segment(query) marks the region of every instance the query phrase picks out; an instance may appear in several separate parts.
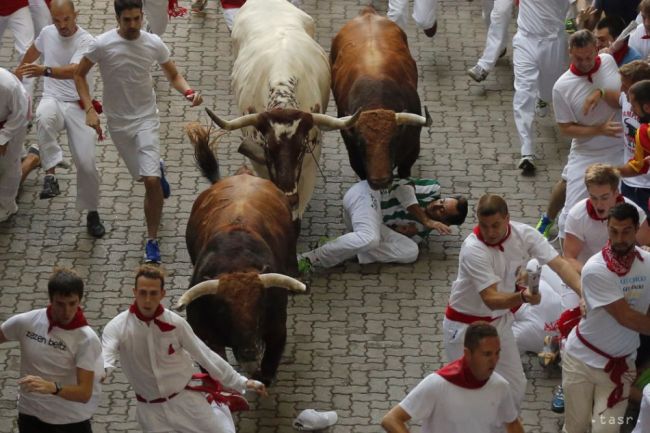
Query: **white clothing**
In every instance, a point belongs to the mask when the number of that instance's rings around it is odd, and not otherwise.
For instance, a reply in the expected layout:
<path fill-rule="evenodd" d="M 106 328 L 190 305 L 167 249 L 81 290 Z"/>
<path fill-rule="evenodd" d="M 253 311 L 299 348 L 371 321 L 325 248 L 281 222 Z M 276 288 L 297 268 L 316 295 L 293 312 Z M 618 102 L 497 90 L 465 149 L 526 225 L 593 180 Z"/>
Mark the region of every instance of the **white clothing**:
<path fill-rule="evenodd" d="M 104 110 L 110 127 L 128 128 L 133 121 L 140 121 L 146 118 L 157 117 L 156 98 L 151 75 L 151 68 L 154 63 L 162 64 L 168 62 L 170 54 L 169 50 L 159 36 L 142 31 L 137 40 L 128 40 L 121 37 L 118 33 L 117 28 L 101 34 L 91 46 L 85 57 L 92 62 L 98 64 L 104 85 L 103 100 Z"/>
<path fill-rule="evenodd" d="M 643 36 L 647 34 L 644 26 L 642 21 L 630 35 L 628 45 L 632 48 L 636 50 L 640 54 L 642 59 L 647 59 L 650 54 L 650 39 L 643 39 Z"/>
<path fill-rule="evenodd" d="M 633 361 L 636 357 L 636 351 L 640 343 L 639 333 L 621 325 L 603 307 L 624 298 L 632 309 L 645 314 L 650 304 L 650 275 L 648 268 L 650 253 L 637 248 L 645 261 L 635 260 L 631 269 L 625 276 L 620 277 L 607 268 L 602 253 L 596 254 L 587 261 L 582 271 L 582 288 L 587 310 L 587 316 L 583 317 L 578 325 L 582 336 L 591 344 L 613 357 L 617 357 L 630 355 L 629 359 Z M 574 327 L 568 338 L 565 347 L 566 352 L 576 359 L 594 368 L 604 368 L 607 363 L 608 359 L 594 352 L 583 344 L 578 338 Z"/>
<path fill-rule="evenodd" d="M 148 26 L 147 30 L 156 35 L 161 36 L 165 33 L 169 21 L 168 8 L 168 0 L 143 0 L 143 7 Z"/>
<path fill-rule="evenodd" d="M 344 219 L 346 226 L 350 232 L 316 249 L 305 254 L 315 266 L 328 268 L 356 256 L 361 264 L 377 262 L 386 263 L 410 263 L 416 261 L 419 251 L 417 244 L 406 236 L 386 227 L 383 223 L 381 208 L 381 193 L 371 189 L 366 181 L 360 181 L 351 187 L 346 193 L 343 200 L 344 214 Z M 411 197 L 407 198 L 409 204 L 417 203 L 414 188 L 405 185 L 400 188 L 405 188 L 411 191 Z"/>
<path fill-rule="evenodd" d="M 583 199 L 574 205 L 568 213 L 565 224 L 565 232 L 574 236 L 583 243 L 582 248 L 577 258 L 578 261 L 583 264 L 595 254 L 601 251 L 607 244 L 609 237 L 607 226 L 607 220 L 598 221 L 590 217 L 587 211 L 587 201 L 590 199 Z M 641 225 L 645 222 L 646 218 L 645 212 L 631 200 L 624 197 L 625 202 L 634 206 L 639 213 L 640 218 L 639 223 Z"/>
<path fill-rule="evenodd" d="M 437 8 L 438 0 L 414 0 L 413 11 L 412 17 L 418 28 L 425 29 L 429 29 L 433 27 L 437 19 Z M 396 23 L 402 30 L 406 31 L 409 9 L 409 4 L 410 0 L 389 0 L 388 5 L 387 18 Z"/>
<path fill-rule="evenodd" d="M 38 35 L 42 30 L 46 26 L 52 24 L 52 20 L 49 8 L 45 0 L 29 0 L 29 9 L 33 23 L 34 29 L 34 35 Z"/>
<path fill-rule="evenodd" d="M 6 16 L 0 16 L 0 41 L 7 27 L 13 34 L 14 38 L 15 48 L 21 58 L 22 58 L 31 44 L 34 38 L 34 26 L 30 14 L 30 10 L 27 6 L 19 9 L 10 15 Z"/>
<path fill-rule="evenodd" d="M 513 8 L 513 0 L 483 0 L 483 15 L 488 27 L 485 48 L 481 57 L 478 61 L 478 65 L 485 70 L 489 72 L 493 69 L 499 57 L 507 45 L 507 40 L 508 30 Z"/>
<path fill-rule="evenodd" d="M 223 14 L 226 25 L 229 31 L 232 31 L 234 20 L 240 8 L 224 8 L 223 10 Z"/>
<path fill-rule="evenodd" d="M 540 265 L 544 265 L 558 256 L 557 252 L 539 232 L 530 226 L 517 222 L 511 221 L 510 226 L 511 233 L 503 244 L 503 252 L 499 248 L 487 246 L 473 233 L 466 238 L 462 245 L 459 257 L 458 276 L 452 285 L 449 304 L 456 311 L 475 316 L 496 318 L 509 312 L 509 310 L 490 310 L 483 301 L 479 293 L 496 283 L 498 292 L 514 293 L 516 285 L 516 278 L 518 269 L 525 266 L 532 257 L 538 259 Z M 502 349 L 504 345 L 502 340 Z"/>
<path fill-rule="evenodd" d="M 109 122 L 108 127 L 109 133 L 120 155 L 124 161 L 130 173 L 134 180 L 139 180 L 143 177 L 147 176 L 156 177 L 161 177 L 160 164 L 160 142 L 159 135 L 160 123 L 158 118 L 146 118 L 141 121 L 135 121 L 127 128 L 122 129 L 115 127 Z"/>
<path fill-rule="evenodd" d="M 540 278 L 539 289 L 541 296 L 541 301 L 539 305 L 523 304 L 514 314 L 513 331 L 520 353 L 530 352 L 539 353 L 544 349 L 544 337 L 551 334 L 555 323 L 563 311 L 562 302 L 561 297 L 556 289 L 544 279 Z"/>
<path fill-rule="evenodd" d="M 625 92 L 621 92 L 619 100 L 619 104 L 621 105 L 622 119 L 622 124 L 624 132 L 624 149 L 623 162 L 625 163 L 634 157 L 635 145 L 636 147 L 635 136 L 640 124 L 639 119 L 633 111 L 631 105 L 627 99 Z M 639 188 L 650 189 L 650 174 L 640 175 L 641 176 L 625 177 L 621 181 L 631 188 Z"/>
<path fill-rule="evenodd" d="M 148 403 L 138 402 L 136 416 L 142 427 L 146 432 L 177 431 L 202 433 L 215 430 L 218 423 L 214 413 L 207 401 L 201 393 L 184 391 L 195 370 L 191 359 L 195 359 L 213 378 L 218 380 L 226 387 L 244 393 L 247 379 L 238 373 L 223 359 L 211 350 L 195 335 L 187 322 L 177 314 L 166 309 L 157 319 L 176 327 L 164 332 L 152 321 L 147 324 L 128 311 L 121 312 L 105 326 L 102 337 L 104 365 L 109 372 L 115 368 L 118 352 L 122 368 L 136 394 L 149 401 L 170 396 L 175 393 L 180 393 L 164 403 Z"/>
<path fill-rule="evenodd" d="M 92 398 L 86 403 L 69 401 L 57 396 L 24 391 L 21 387 L 18 402 L 18 413 L 34 416 L 44 422 L 52 424 L 65 424 L 81 422 L 89 419 L 97 409 L 101 394 L 101 385 L 100 381 L 103 376 L 101 345 L 98 337 L 89 325 L 71 330 L 65 330 L 55 326 L 48 332 L 49 322 L 45 308 L 43 308 L 12 316 L 1 325 L 2 332 L 8 340 L 20 342 L 21 356 L 20 376 L 35 375 L 48 380 L 58 382 L 63 386 L 77 384 L 77 368 L 94 372 L 94 380 Z"/>
<path fill-rule="evenodd" d="M 637 423 L 635 428 L 631 433 L 645 433 L 650 431 L 650 386 L 646 385 L 643 390 L 643 396 L 639 415 Z"/>
<path fill-rule="evenodd" d="M 35 48 L 41 53 L 42 64 L 51 67 L 57 67 L 66 66 L 70 64 L 78 64 L 84 54 L 95 40 L 93 36 L 80 26 L 72 36 L 66 37 L 61 36 L 54 25 L 49 25 L 43 29 L 34 41 Z M 44 84 L 43 97 L 51 97 L 63 102 L 75 102 L 80 99 L 73 79 L 57 79 L 49 77 L 44 77 Z M 91 69 L 87 76 L 87 80 L 90 90 L 94 85 L 94 73 Z"/>
<path fill-rule="evenodd" d="M 0 157 L 0 208 L 11 209 L 15 207 L 15 199 L 19 187 L 21 172 L 20 157 L 30 112 L 28 95 L 20 81 L 10 72 L 0 67 L 0 123 L 4 122 L 0 129 L 0 146 L 8 146 L 5 154 Z"/>
<path fill-rule="evenodd" d="M 569 10 L 569 6 L 576 0 L 520 0 L 517 24 L 519 30 L 529 35 L 535 35 L 544 38 L 555 38 L 560 33 L 565 31 L 565 19 Z"/>
<path fill-rule="evenodd" d="M 449 433 L 488 433 L 506 423 L 514 422 L 517 418 L 518 414 L 511 396 L 506 380 L 494 371 L 485 385 L 477 389 L 467 389 L 453 384 L 436 373 L 432 373 L 422 380 L 398 405 L 415 421 L 423 421 L 422 433 L 444 432 Z"/>

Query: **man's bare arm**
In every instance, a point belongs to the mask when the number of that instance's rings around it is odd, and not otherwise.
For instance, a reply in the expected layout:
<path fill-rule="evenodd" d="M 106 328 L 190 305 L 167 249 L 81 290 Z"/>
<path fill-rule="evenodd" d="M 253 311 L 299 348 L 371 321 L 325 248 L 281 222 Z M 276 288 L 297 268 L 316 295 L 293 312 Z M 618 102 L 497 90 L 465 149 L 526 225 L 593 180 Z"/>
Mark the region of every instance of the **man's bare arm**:
<path fill-rule="evenodd" d="M 383 418 L 381 424 L 385 431 L 389 433 L 409 433 L 406 423 L 411 419 L 410 415 L 403 410 L 398 404 L 391 409 Z"/>

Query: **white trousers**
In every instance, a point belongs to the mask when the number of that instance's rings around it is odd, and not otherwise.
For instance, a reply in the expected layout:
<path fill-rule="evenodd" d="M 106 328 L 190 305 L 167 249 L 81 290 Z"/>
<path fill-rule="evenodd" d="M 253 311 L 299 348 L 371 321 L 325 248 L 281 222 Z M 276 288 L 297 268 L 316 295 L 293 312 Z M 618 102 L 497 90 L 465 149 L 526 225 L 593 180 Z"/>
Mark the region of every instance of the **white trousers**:
<path fill-rule="evenodd" d="M 13 34 L 14 38 L 14 46 L 21 59 L 34 40 L 34 25 L 30 13 L 30 8 L 24 7 L 8 16 L 0 16 L 0 47 L 2 46 L 1 41 L 4 34 L 5 30 L 9 29 Z M 33 91 L 33 84 L 34 78 L 23 78 L 22 82 L 31 100 Z"/>
<path fill-rule="evenodd" d="M 0 207 L 6 209 L 13 208 L 18 191 L 21 175 L 21 152 L 26 133 L 26 122 L 25 128 L 21 128 L 17 134 L 8 141 L 6 153 L 0 157 Z"/>
<path fill-rule="evenodd" d="M 202 393 L 193 391 L 184 390 L 172 399 L 162 403 L 146 403 L 138 402 L 136 408 L 136 419 L 145 433 L 165 433 L 169 432 L 184 433 L 235 433 L 235 428 L 232 416 L 227 406 L 214 404 L 210 405 Z"/>
<path fill-rule="evenodd" d="M 38 36 L 43 28 L 48 25 L 52 23 L 50 11 L 45 1 L 46 0 L 29 0 L 29 9 L 33 23 L 34 31 L 34 35 Z"/>
<path fill-rule="evenodd" d="M 436 21 L 437 6 L 438 0 L 414 0 L 413 13 L 412 17 L 418 28 L 424 29 L 428 29 L 432 27 Z M 402 30 L 406 31 L 409 11 L 409 0 L 389 0 L 388 5 L 387 17 L 398 25 Z"/>
<path fill-rule="evenodd" d="M 627 405 L 626 399 L 629 394 L 630 388 L 635 376 L 635 367 L 633 362 L 628 360 L 629 369 L 623 377 L 622 381 L 624 385 L 623 400 L 611 408 L 607 409 L 607 402 L 609 395 L 615 387 L 608 374 L 602 369 L 592 367 L 566 353 L 563 353 L 562 366 L 562 383 L 565 400 L 565 421 L 562 433 L 618 433 L 622 423 Z"/>
<path fill-rule="evenodd" d="M 346 193 L 343 200 L 344 212 L 344 220 L 347 228 L 352 231 L 318 248 L 307 254 L 312 263 L 325 268 L 334 266 L 357 255 L 360 264 L 377 262 L 386 263 L 410 263 L 416 261 L 419 251 L 417 244 L 409 238 L 387 227 L 383 223 L 380 205 L 380 192 L 372 190 L 366 181 L 361 181 L 351 187 Z"/>
<path fill-rule="evenodd" d="M 479 67 L 491 72 L 500 55 L 507 43 L 506 38 L 508 34 L 508 29 L 512 13 L 513 5 L 513 0 L 483 0 L 483 17 L 488 29 L 485 48 L 481 57 L 478 62 Z"/>
<path fill-rule="evenodd" d="M 499 335 L 501 346 L 501 350 L 500 357 L 495 370 L 500 374 L 509 382 L 514 400 L 518 411 L 520 410 L 525 394 L 527 382 L 524 372 L 515 337 L 512 330 L 513 314 L 509 312 L 504 315 L 490 324 L 496 327 Z M 448 363 L 463 356 L 464 350 L 464 339 L 466 330 L 469 325 L 459 322 L 449 320 L 446 317 L 443 319 L 444 345 L 445 352 Z"/>
<path fill-rule="evenodd" d="M 161 36 L 165 33 L 169 19 L 168 12 L 168 0 L 143 0 L 143 7 L 145 12 L 145 16 L 151 33 Z"/>
<path fill-rule="evenodd" d="M 40 148 L 42 169 L 47 170 L 53 168 L 63 160 L 63 153 L 58 141 L 59 133 L 64 129 L 66 130 L 71 154 L 77 170 L 77 196 L 76 205 L 79 210 L 97 210 L 99 198 L 99 187 L 100 181 L 95 161 L 95 131 L 85 124 L 85 113 L 76 102 L 62 102 L 50 97 L 43 97 L 36 111 L 37 138 Z"/>
<path fill-rule="evenodd" d="M 562 179 L 566 181 L 566 194 L 564 206 L 558 219 L 559 237 L 565 238 L 565 226 L 566 218 L 570 209 L 581 200 L 588 197 L 588 193 L 584 181 L 584 175 L 587 168 L 591 165 L 597 163 L 603 163 L 610 164 L 614 166 L 620 166 L 623 161 L 623 155 L 619 147 L 615 145 L 621 139 L 617 138 L 612 138 L 613 146 L 609 149 L 597 153 L 589 154 L 585 154 L 572 151 L 569 154 L 567 163 L 562 172 Z"/>
<path fill-rule="evenodd" d="M 557 80 L 568 68 L 568 58 L 566 34 L 563 30 L 555 38 L 545 38 L 524 34 L 520 29 L 513 38 L 513 56 L 515 93 L 513 99 L 514 118 L 521 145 L 521 155 L 535 155 L 535 149 L 533 141 L 533 123 L 537 98 L 549 103 L 552 101 L 552 87 Z"/>

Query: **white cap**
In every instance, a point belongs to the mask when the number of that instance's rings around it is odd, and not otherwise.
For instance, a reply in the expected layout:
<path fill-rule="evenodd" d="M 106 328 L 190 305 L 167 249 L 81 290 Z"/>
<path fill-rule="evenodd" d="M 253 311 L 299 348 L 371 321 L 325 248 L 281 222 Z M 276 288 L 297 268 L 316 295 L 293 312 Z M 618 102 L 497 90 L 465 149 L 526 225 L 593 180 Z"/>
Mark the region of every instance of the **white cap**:
<path fill-rule="evenodd" d="M 335 424 L 338 419 L 337 413 L 334 411 L 329 411 L 319 412 L 313 409 L 305 409 L 297 416 L 293 423 L 294 428 L 300 431 L 312 431 L 325 429 Z"/>

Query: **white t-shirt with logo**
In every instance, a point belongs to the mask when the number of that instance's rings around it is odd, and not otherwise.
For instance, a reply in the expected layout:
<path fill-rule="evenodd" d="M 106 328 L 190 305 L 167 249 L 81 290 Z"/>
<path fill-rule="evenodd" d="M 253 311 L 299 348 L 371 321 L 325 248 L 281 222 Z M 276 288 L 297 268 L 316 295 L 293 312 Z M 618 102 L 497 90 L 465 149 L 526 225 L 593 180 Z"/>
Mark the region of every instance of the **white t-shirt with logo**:
<path fill-rule="evenodd" d="M 92 63 L 98 63 L 104 86 L 103 101 L 104 111 L 109 121 L 119 127 L 123 125 L 127 127 L 133 122 L 157 115 L 156 99 L 151 72 L 151 68 L 154 63 L 162 64 L 168 62 L 170 57 L 170 52 L 159 36 L 142 31 L 136 40 L 127 40 L 119 35 L 117 29 L 113 29 L 99 36 L 85 55 Z"/>
<path fill-rule="evenodd" d="M 34 44 L 37 50 L 42 53 L 43 65 L 51 67 L 59 67 L 71 64 L 78 64 L 84 54 L 95 40 L 93 36 L 80 26 L 72 36 L 66 37 L 62 37 L 58 32 L 54 25 L 49 25 L 44 27 L 38 37 L 34 40 Z M 49 77 L 44 77 L 44 87 L 43 96 L 52 98 L 66 102 L 78 101 L 79 97 L 73 79 L 57 79 Z M 87 77 L 89 88 L 92 89 L 94 84 L 94 74 L 91 70 Z"/>
<path fill-rule="evenodd" d="M 482 242 L 473 232 L 464 241 L 460 251 L 458 275 L 452 285 L 449 304 L 454 310 L 470 315 L 486 317 L 499 317 L 510 310 L 490 310 L 484 303 L 480 295 L 483 290 L 496 283 L 498 292 L 514 293 L 518 269 L 525 266 L 532 257 L 538 259 L 540 265 L 544 265 L 558 256 L 557 252 L 537 230 L 525 224 L 511 221 L 511 234 L 503 244 L 503 252 L 497 247 L 491 247 Z"/>
<path fill-rule="evenodd" d="M 415 421 L 423 421 L 421 433 L 488 433 L 505 423 L 510 423 L 517 419 L 518 413 L 507 381 L 499 373 L 493 372 L 488 381 L 483 387 L 476 389 L 467 389 L 453 384 L 436 373 L 430 374 L 417 385 L 398 405 Z"/>
<path fill-rule="evenodd" d="M 610 54 L 600 54 L 601 64 L 599 68 L 592 76 L 593 83 L 589 81 L 587 76 L 579 76 L 568 70 L 557 80 L 553 88 L 553 107 L 557 123 L 576 123 L 581 125 L 590 126 L 603 124 L 613 116 L 612 121 L 621 122 L 621 110 L 610 107 L 605 101 L 601 100 L 587 115 L 583 114 L 583 107 L 585 99 L 597 89 L 609 89 L 619 91 L 621 87 L 621 82 L 616 62 Z M 612 137 L 600 135 L 586 138 L 573 138 L 570 151 L 585 155 L 592 155 L 619 149 L 621 137 Z"/>
<path fill-rule="evenodd" d="M 631 106 L 624 92 L 621 92 L 619 100 L 619 104 L 621 105 L 622 117 L 622 124 L 624 132 L 624 163 L 625 163 L 634 157 L 636 144 L 635 139 L 636 133 L 640 125 L 639 119 L 633 111 Z M 650 174 L 644 174 L 642 175 L 622 178 L 622 181 L 628 186 L 635 188 L 639 188 L 650 189 Z"/>
<path fill-rule="evenodd" d="M 587 210 L 587 199 L 584 199 L 575 204 L 568 213 L 565 225 L 565 232 L 571 234 L 583 243 L 582 248 L 577 258 L 578 262 L 584 263 L 595 254 L 601 251 L 607 243 L 609 237 L 607 227 L 607 220 L 599 221 L 590 217 Z M 646 219 L 645 212 L 637 205 L 629 199 L 624 197 L 625 202 L 634 206 L 639 213 L 640 219 L 640 224 L 644 223 Z"/>
<path fill-rule="evenodd" d="M 606 311 L 604 307 L 623 298 L 632 309 L 645 314 L 650 304 L 650 253 L 637 248 L 644 260 L 635 259 L 631 269 L 625 276 L 620 277 L 608 269 L 601 253 L 596 254 L 588 260 L 582 271 L 582 288 L 587 310 L 586 318 L 582 318 L 579 324 L 580 333 L 589 343 L 611 356 L 616 357 L 631 355 L 632 360 L 636 358 L 636 351 L 640 342 L 639 333 L 621 325 Z M 568 338 L 565 349 L 571 356 L 595 368 L 604 368 L 608 360 L 585 346 L 578 338 L 574 327 Z"/>
<path fill-rule="evenodd" d="M 48 380 L 58 382 L 63 386 L 77 384 L 77 368 L 95 372 L 92 398 L 86 403 L 69 401 L 57 396 L 30 392 L 20 391 L 18 403 L 18 412 L 36 417 L 44 422 L 52 424 L 65 424 L 81 422 L 89 419 L 97 409 L 101 394 L 100 380 L 104 374 L 100 340 L 89 325 L 72 330 L 64 330 L 54 326 L 48 335 L 49 321 L 44 308 L 12 316 L 0 326 L 2 332 L 8 340 L 20 342 L 21 356 L 20 376 L 35 375 Z"/>

